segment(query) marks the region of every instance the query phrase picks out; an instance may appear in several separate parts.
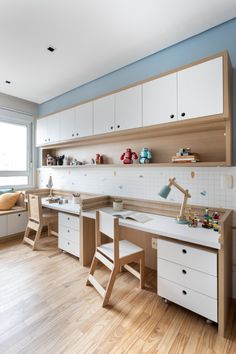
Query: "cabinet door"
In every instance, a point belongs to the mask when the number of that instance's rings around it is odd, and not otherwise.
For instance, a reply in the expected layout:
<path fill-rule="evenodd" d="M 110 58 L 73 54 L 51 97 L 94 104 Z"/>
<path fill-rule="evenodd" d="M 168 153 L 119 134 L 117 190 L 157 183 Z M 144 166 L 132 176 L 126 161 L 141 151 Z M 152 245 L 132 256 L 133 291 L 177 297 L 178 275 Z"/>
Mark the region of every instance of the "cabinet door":
<path fill-rule="evenodd" d="M 177 120 L 177 74 L 175 73 L 148 82 L 143 85 L 143 126 L 156 125 L 156 124 L 165 123 Z"/>
<path fill-rule="evenodd" d="M 47 117 L 45 118 L 39 119 L 37 120 L 36 135 L 36 144 L 39 145 L 45 144 L 48 143 L 47 128 Z"/>
<path fill-rule="evenodd" d="M 122 130 L 136 128 L 142 126 L 142 88 L 140 84 L 139 86 L 133 87 L 129 89 L 124 90 L 120 92 L 115 95 L 115 130 Z"/>
<path fill-rule="evenodd" d="M 223 113 L 223 58 L 221 57 L 191 67 L 178 72 L 178 111 L 179 119 L 186 119 L 206 116 Z"/>
<path fill-rule="evenodd" d="M 0 218 L 0 237 L 7 236 L 7 215 L 1 215 Z"/>
<path fill-rule="evenodd" d="M 47 137 L 48 141 L 46 142 L 51 143 L 57 142 L 61 139 L 59 139 L 60 123 L 60 118 L 59 113 L 58 113 L 51 115 L 46 118 L 47 120 Z"/>
<path fill-rule="evenodd" d="M 75 132 L 75 108 L 73 108 L 60 112 L 60 140 L 62 141 L 66 140 L 73 139 L 76 137 Z"/>
<path fill-rule="evenodd" d="M 114 121 L 115 113 L 115 95 L 110 95 L 94 101 L 94 134 L 101 134 L 110 132 L 114 131 L 114 127 L 115 119 Z"/>
<path fill-rule="evenodd" d="M 93 104 L 94 103 L 90 102 L 89 103 L 78 106 L 75 110 L 75 126 L 76 124 L 75 131 L 76 137 L 80 137 L 91 136 L 93 133 Z"/>
<path fill-rule="evenodd" d="M 20 213 L 9 214 L 7 217 L 7 221 L 8 227 L 7 225 L 8 231 L 8 235 L 15 234 L 25 231 L 27 223 L 28 217 L 28 213 L 26 212 L 18 212 Z"/>

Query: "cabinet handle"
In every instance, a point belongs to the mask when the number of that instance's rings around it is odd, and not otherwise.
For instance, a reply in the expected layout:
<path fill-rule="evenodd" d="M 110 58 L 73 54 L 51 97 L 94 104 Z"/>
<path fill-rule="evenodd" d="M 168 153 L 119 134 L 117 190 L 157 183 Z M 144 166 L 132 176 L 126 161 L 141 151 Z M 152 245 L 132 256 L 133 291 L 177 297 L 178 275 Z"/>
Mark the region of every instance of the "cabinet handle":
<path fill-rule="evenodd" d="M 174 118 L 174 114 L 171 114 L 170 117 L 172 120 Z"/>
<path fill-rule="evenodd" d="M 22 216 L 20 215 L 22 214 L 18 214 L 18 217 Z"/>
<path fill-rule="evenodd" d="M 110 128 L 112 131 L 113 127 L 113 126 L 111 126 Z"/>
<path fill-rule="evenodd" d="M 186 249 L 182 249 L 182 253 L 185 254 L 187 253 L 187 250 Z"/>
<path fill-rule="evenodd" d="M 187 295 L 187 293 L 184 289 L 182 292 L 183 295 Z"/>
<path fill-rule="evenodd" d="M 182 112 L 181 115 L 183 118 L 185 116 L 185 112 Z"/>
<path fill-rule="evenodd" d="M 50 141 L 50 138 L 47 140 Z"/>
<path fill-rule="evenodd" d="M 79 133 L 76 133 L 76 136 L 79 136 Z"/>
<path fill-rule="evenodd" d="M 68 228 L 67 232 L 70 233 L 70 230 Z"/>
<path fill-rule="evenodd" d="M 68 217 L 68 220 L 70 220 L 70 217 Z"/>
<path fill-rule="evenodd" d="M 183 274 L 187 274 L 187 272 L 184 268 L 182 271 Z"/>
<path fill-rule="evenodd" d="M 117 128 L 120 128 L 120 125 L 117 125 Z"/>
<path fill-rule="evenodd" d="M 47 142 L 47 139 L 44 139 L 45 142 Z"/>
<path fill-rule="evenodd" d="M 72 134 L 72 137 L 74 137 L 74 134 Z"/>
<path fill-rule="evenodd" d="M 67 245 L 70 245 L 70 242 L 67 242 Z"/>

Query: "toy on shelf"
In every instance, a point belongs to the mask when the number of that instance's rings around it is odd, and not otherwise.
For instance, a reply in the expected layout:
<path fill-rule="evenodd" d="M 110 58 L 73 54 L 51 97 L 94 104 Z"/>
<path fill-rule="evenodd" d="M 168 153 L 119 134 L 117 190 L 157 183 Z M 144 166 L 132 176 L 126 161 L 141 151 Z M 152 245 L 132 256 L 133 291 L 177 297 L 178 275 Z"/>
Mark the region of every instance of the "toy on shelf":
<path fill-rule="evenodd" d="M 138 159 L 138 156 L 136 152 L 133 152 L 129 147 L 128 149 L 127 147 L 126 152 L 123 153 L 120 158 L 123 162 L 125 164 L 131 164 L 133 163 L 133 159 L 136 160 Z"/>
<path fill-rule="evenodd" d="M 56 165 L 56 160 L 52 155 L 48 154 L 47 153 L 46 160 L 46 165 L 48 166 L 52 166 Z"/>
<path fill-rule="evenodd" d="M 61 155 L 61 156 L 56 157 L 56 164 L 62 166 L 64 161 L 65 155 Z"/>
<path fill-rule="evenodd" d="M 95 159 L 95 164 L 103 164 L 103 156 L 97 153 Z"/>
<path fill-rule="evenodd" d="M 143 148 L 140 153 L 139 158 L 140 165 L 141 164 L 150 163 L 152 158 L 152 155 L 151 150 L 150 150 L 147 148 Z"/>
<path fill-rule="evenodd" d="M 177 152 L 175 156 L 172 156 L 172 162 L 175 163 L 195 163 L 200 161 L 200 159 L 199 154 L 191 152 L 191 149 L 189 148 L 180 148 L 178 152 Z"/>

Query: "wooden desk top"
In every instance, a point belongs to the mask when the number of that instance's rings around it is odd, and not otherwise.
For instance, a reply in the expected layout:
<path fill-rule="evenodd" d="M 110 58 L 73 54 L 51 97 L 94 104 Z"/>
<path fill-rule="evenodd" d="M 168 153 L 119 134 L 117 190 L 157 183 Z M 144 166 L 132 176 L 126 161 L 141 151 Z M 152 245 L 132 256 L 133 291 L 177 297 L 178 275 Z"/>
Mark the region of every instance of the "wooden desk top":
<path fill-rule="evenodd" d="M 154 234 L 191 243 L 216 249 L 220 249 L 221 245 L 219 239 L 220 234 L 216 232 L 211 229 L 205 229 L 200 226 L 196 228 L 191 228 L 187 225 L 181 225 L 176 222 L 175 218 L 171 217 L 147 213 L 143 213 L 149 216 L 152 220 L 142 223 L 127 219 L 125 220 L 120 218 L 120 225 L 123 226 Z M 85 217 L 95 219 L 96 210 L 89 211 L 82 211 L 81 215 Z M 102 208 L 98 209 L 111 214 L 115 211 L 110 207 L 106 207 Z"/>

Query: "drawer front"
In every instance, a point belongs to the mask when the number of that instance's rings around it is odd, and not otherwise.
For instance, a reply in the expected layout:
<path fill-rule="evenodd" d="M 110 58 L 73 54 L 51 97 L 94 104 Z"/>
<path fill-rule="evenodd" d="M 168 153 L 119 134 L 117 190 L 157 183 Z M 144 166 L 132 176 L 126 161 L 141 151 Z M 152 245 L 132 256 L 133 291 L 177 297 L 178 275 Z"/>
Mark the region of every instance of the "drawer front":
<path fill-rule="evenodd" d="M 205 250 L 199 249 L 195 247 L 189 246 L 179 243 L 158 239 L 158 258 L 160 258 L 189 267 L 190 268 L 215 276 L 217 276 L 217 253 Z"/>
<path fill-rule="evenodd" d="M 19 233 L 25 231 L 28 219 L 28 213 L 26 212 L 20 212 L 18 213 L 10 214 L 7 216 L 8 222 L 8 235 Z"/>
<path fill-rule="evenodd" d="M 1 215 L 0 218 L 0 237 L 8 236 L 7 235 L 7 215 Z"/>
<path fill-rule="evenodd" d="M 211 297 L 217 299 L 217 277 L 204 273 L 195 270 L 187 267 L 158 258 L 158 276 L 186 287 Z"/>
<path fill-rule="evenodd" d="M 59 238 L 67 239 L 68 240 L 77 243 L 79 243 L 80 239 L 80 234 L 79 230 L 75 230 L 71 228 L 67 227 L 63 225 L 59 224 Z"/>
<path fill-rule="evenodd" d="M 203 316 L 208 319 L 213 320 L 211 321 L 217 322 L 217 300 L 184 287 L 176 284 L 160 277 L 158 277 L 158 295 L 167 299 L 190 310 Z"/>
<path fill-rule="evenodd" d="M 59 213 L 59 224 L 62 225 L 63 225 L 69 228 L 72 228 L 76 230 L 80 230 L 80 218 L 78 216 L 74 216 L 69 214 L 63 213 Z"/>
<path fill-rule="evenodd" d="M 63 250 L 78 257 L 80 256 L 80 249 L 79 242 L 73 242 L 69 240 L 61 238 L 59 238 L 58 241 L 58 247 Z"/>

